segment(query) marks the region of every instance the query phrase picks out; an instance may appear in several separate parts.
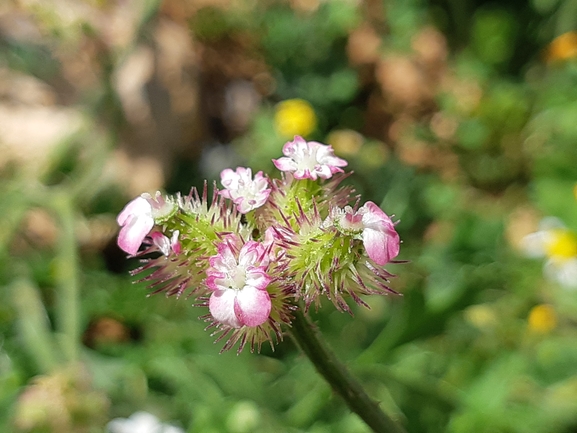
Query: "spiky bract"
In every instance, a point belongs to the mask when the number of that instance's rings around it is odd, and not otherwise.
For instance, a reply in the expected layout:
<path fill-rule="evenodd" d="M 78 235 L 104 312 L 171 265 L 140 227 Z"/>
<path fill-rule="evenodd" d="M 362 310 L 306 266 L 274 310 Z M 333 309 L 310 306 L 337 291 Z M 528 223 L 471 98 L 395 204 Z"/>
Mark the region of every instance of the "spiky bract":
<path fill-rule="evenodd" d="M 333 226 L 325 227 L 318 211 L 314 208 L 308 215 L 301 211 L 296 218 L 299 227 L 295 230 L 287 225 L 276 228 L 279 248 L 284 252 L 281 259 L 277 263 L 277 273 L 284 276 L 281 284 L 288 290 L 292 291 L 297 299 L 302 298 L 307 309 L 313 304 L 318 308 L 322 296 L 326 296 L 339 310 L 352 313 L 345 299 L 348 295 L 358 304 L 367 306 L 365 302 L 361 299 L 360 295 L 395 293 L 388 285 L 391 274 L 375 264 L 366 254 L 361 241 L 340 232 Z"/>

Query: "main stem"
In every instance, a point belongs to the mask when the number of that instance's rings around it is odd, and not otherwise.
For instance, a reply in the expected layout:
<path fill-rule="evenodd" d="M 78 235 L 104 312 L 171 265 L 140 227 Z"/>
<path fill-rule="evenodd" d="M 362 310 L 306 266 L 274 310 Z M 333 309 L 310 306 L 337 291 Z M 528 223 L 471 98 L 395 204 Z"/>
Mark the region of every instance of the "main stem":
<path fill-rule="evenodd" d="M 331 386 L 333 390 L 343 398 L 350 409 L 354 412 L 376 433 L 405 433 L 404 429 L 398 425 L 380 409 L 378 404 L 369 397 L 361 386 L 336 357 L 324 342 L 318 330 L 299 308 L 295 312 L 291 332 L 294 339 L 313 364 L 317 370 Z"/>

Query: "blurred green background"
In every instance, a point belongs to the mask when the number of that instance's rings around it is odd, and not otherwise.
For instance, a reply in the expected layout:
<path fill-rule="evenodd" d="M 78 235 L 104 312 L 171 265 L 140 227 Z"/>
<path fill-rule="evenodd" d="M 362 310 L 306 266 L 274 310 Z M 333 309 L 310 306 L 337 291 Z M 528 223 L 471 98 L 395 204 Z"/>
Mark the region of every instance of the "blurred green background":
<path fill-rule="evenodd" d="M 280 157 L 282 145 L 296 134 L 332 145 L 355 173 L 349 179 L 366 200 L 373 200 L 398 219 L 404 265 L 389 265 L 399 297 L 367 298 L 371 310 L 354 306 L 354 317 L 335 311 L 330 304 L 311 314 L 332 347 L 380 404 L 410 432 L 577 433 L 577 2 L 573 0 L 492 1 L 476 0 L 118 0 L 4 0 L 0 10 L 0 431 L 145 433 L 152 431 L 108 422 L 143 410 L 185 432 L 368 432 L 367 427 L 335 396 L 288 337 L 272 351 L 221 354 L 199 316 L 207 313 L 185 298 L 148 297 L 145 285 L 133 283 L 128 271 L 137 266 L 117 249 L 115 217 L 127 201 L 144 191 L 186 192 L 206 179 L 217 179 L 221 169 L 245 164 L 272 174 L 271 158 Z M 537 253 L 527 247 L 527 235 L 536 232 L 549 237 Z M 538 225 L 544 217 L 556 217 L 554 227 Z"/>

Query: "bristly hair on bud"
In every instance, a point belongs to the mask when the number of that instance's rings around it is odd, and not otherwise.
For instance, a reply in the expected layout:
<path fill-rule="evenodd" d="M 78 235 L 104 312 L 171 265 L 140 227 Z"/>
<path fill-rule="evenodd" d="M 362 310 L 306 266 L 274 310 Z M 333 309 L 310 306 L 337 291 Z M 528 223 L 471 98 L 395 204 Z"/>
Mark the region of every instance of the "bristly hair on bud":
<path fill-rule="evenodd" d="M 348 173 L 338 173 L 330 179 L 325 181 L 314 181 L 307 179 L 297 180 L 290 174 L 282 173 L 281 179 L 272 179 L 267 203 L 254 211 L 254 222 L 257 228 L 263 233 L 270 227 L 274 227 L 280 224 L 288 225 L 296 230 L 299 224 L 297 216 L 302 212 L 308 213 L 312 211 L 317 212 L 323 219 L 327 217 L 333 207 L 344 207 L 354 200 L 358 201 L 358 196 L 354 196 L 355 190 L 350 186 L 340 186 L 341 182 L 348 177 Z"/>
<path fill-rule="evenodd" d="M 295 217 L 298 223 L 296 229 L 291 225 L 278 226 L 274 228 L 279 248 L 285 253 L 276 263 L 275 274 L 284 275 L 280 284 L 288 290 L 292 290 L 296 298 L 303 298 L 307 310 L 312 303 L 318 309 L 322 295 L 328 298 L 338 310 L 353 314 L 346 300 L 347 296 L 359 305 L 367 306 L 360 295 L 385 294 L 398 294 L 388 286 L 393 275 L 374 262 L 367 254 L 362 242 L 351 235 L 340 232 L 334 225 L 325 223 L 315 206 L 312 212 L 306 213 L 301 209 Z"/>

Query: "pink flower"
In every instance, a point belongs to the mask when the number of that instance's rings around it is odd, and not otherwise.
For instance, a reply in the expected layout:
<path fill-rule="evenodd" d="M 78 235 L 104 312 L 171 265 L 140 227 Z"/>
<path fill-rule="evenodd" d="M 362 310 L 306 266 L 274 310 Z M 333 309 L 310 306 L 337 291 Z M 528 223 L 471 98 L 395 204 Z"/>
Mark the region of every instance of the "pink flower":
<path fill-rule="evenodd" d="M 347 165 L 346 161 L 335 156 L 331 146 L 312 141 L 307 143 L 301 136 L 295 136 L 293 142 L 287 142 L 283 147 L 283 153 L 285 156 L 273 161 L 274 165 L 280 170 L 286 172 L 292 172 L 295 179 L 309 179 L 316 180 L 318 176 L 323 179 L 327 179 L 337 172 L 344 172 L 341 168 Z"/>
<path fill-rule="evenodd" d="M 210 267 L 207 271 L 206 285 L 213 292 L 209 300 L 209 311 L 216 321 L 234 328 L 239 328 L 243 326 L 256 327 L 266 322 L 270 314 L 271 308 L 271 300 L 266 288 L 272 278 L 265 273 L 268 263 L 268 251 L 260 242 L 249 241 L 243 245 L 239 252 L 235 244 L 240 239 L 236 236 L 231 235 L 218 245 L 218 254 L 209 259 Z"/>
<path fill-rule="evenodd" d="M 335 208 L 332 212 L 331 218 L 342 232 L 353 234 L 359 234 L 368 255 L 373 261 L 379 265 L 384 265 L 398 255 L 400 248 L 400 238 L 394 227 L 392 220 L 374 203 L 369 201 L 355 212 L 349 205 L 343 209 Z"/>
<path fill-rule="evenodd" d="M 226 169 L 221 172 L 221 182 L 225 188 L 225 190 L 218 192 L 224 197 L 232 200 L 240 213 L 244 214 L 263 205 L 269 197 L 270 191 L 268 180 L 264 177 L 261 170 L 256 174 L 254 180 L 252 178 L 252 172 L 250 168 L 239 167 L 234 171 L 230 169 Z"/>
<path fill-rule="evenodd" d="M 157 191 L 154 197 L 147 193 L 141 194 L 141 197 L 145 199 L 150 203 L 152 210 L 152 216 L 157 224 L 162 224 L 170 219 L 178 210 L 178 205 L 176 201 L 173 197 L 169 196 L 165 198 L 160 191 Z"/>
<path fill-rule="evenodd" d="M 121 228 L 118 238 L 118 244 L 120 248 L 131 255 L 136 254 L 144 239 L 154 226 L 154 219 L 152 215 L 152 207 L 148 200 L 140 196 L 129 202 L 117 217 L 117 222 Z"/>
<path fill-rule="evenodd" d="M 182 247 L 178 239 L 179 237 L 179 231 L 175 230 L 170 238 L 159 232 L 155 232 L 151 234 L 152 241 L 165 256 L 168 256 L 172 252 L 178 254 L 182 251 Z"/>
<path fill-rule="evenodd" d="M 163 223 L 172 217 L 178 209 L 177 204 L 171 199 L 165 200 L 161 193 L 157 192 L 153 198 L 149 193 L 145 193 L 128 203 L 117 217 L 117 222 L 121 228 L 118 238 L 118 244 L 121 249 L 132 255 L 137 253 L 143 241 L 152 229 L 155 223 Z"/>

